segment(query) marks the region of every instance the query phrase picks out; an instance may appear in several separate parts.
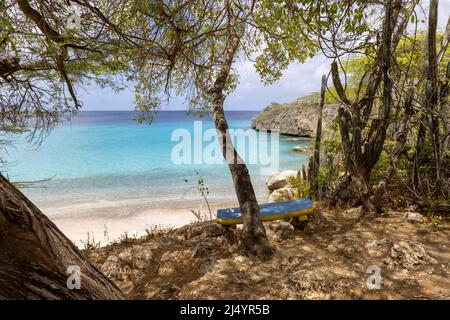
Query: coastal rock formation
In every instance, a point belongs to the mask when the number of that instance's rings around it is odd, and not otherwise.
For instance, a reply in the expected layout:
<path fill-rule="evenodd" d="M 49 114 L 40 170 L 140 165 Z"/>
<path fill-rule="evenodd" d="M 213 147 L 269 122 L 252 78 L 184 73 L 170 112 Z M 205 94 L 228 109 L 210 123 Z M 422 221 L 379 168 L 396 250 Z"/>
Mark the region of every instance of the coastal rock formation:
<path fill-rule="evenodd" d="M 298 176 L 298 171 L 294 170 L 285 170 L 287 171 L 277 172 L 273 174 L 267 179 L 266 184 L 269 190 L 270 191 L 274 191 L 274 190 L 283 188 L 287 186 L 288 186 L 288 182 L 289 178 Z"/>
<path fill-rule="evenodd" d="M 316 129 L 318 101 L 314 96 L 309 96 L 300 98 L 290 103 L 282 104 L 274 103 L 264 109 L 264 111 L 252 119 L 252 128 L 259 130 L 267 130 L 278 131 L 282 134 L 304 137 L 312 137 Z M 324 106 L 323 113 L 323 125 L 325 128 L 329 126 L 336 116 L 337 114 L 338 105 L 334 104 L 328 104 Z"/>
<path fill-rule="evenodd" d="M 308 148 L 299 146 L 295 146 L 292 150 L 296 152 L 310 153 L 308 152 L 312 151 Z"/>
<path fill-rule="evenodd" d="M 296 191 L 292 188 L 286 187 L 282 187 L 284 188 L 277 189 L 275 190 L 270 194 L 268 202 L 271 203 L 273 203 L 279 201 L 281 199 L 285 200 L 294 199 L 296 195 Z"/>

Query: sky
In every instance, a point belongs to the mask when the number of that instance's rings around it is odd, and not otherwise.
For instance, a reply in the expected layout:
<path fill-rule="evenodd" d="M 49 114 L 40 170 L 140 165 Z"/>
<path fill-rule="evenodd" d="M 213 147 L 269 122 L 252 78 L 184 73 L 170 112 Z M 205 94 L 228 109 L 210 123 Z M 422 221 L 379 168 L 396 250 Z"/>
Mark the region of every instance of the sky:
<path fill-rule="evenodd" d="M 234 93 L 229 96 L 226 100 L 225 105 L 225 110 L 260 110 L 274 102 L 283 103 L 292 101 L 303 96 L 320 90 L 321 76 L 329 72 L 331 62 L 321 55 L 317 55 L 313 59 L 309 59 L 303 64 L 297 63 L 293 63 L 284 71 L 283 76 L 277 83 L 269 86 L 264 86 L 260 81 L 259 77 L 255 71 L 252 62 L 248 61 L 240 61 L 236 63 L 236 67 L 240 75 L 240 82 Z M 134 110 L 134 103 L 133 88 L 116 93 L 107 88 L 103 89 L 96 86 L 89 86 L 79 90 L 80 97 L 83 102 L 83 106 L 82 110 L 86 111 L 101 110 L 99 111 L 114 110 Z M 439 0 L 439 7 L 438 31 L 444 31 L 450 12 L 450 0 Z M 182 98 L 172 97 L 168 105 L 163 106 L 162 110 L 185 110 Z M 428 10 L 428 1 L 424 1 L 423 6 L 424 10 Z M 420 28 L 424 29 L 426 26 L 422 24 Z"/>

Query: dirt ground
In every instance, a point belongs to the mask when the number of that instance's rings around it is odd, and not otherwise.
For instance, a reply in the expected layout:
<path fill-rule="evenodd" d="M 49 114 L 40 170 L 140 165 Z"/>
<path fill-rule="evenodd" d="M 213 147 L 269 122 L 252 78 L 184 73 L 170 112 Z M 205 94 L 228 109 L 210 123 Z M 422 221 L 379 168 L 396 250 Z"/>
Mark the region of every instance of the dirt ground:
<path fill-rule="evenodd" d="M 417 213 L 410 214 L 416 219 L 405 219 L 405 212 L 392 212 L 383 216 L 369 217 L 362 215 L 360 208 L 337 211 L 328 207 L 317 211 L 303 230 L 294 229 L 292 225 L 283 221 L 265 223 L 269 238 L 277 251 L 275 258 L 268 262 L 261 262 L 257 258 L 246 256 L 238 243 L 232 243 L 232 236 L 238 236 L 239 229 L 230 236 L 216 223 L 197 223 L 167 232 L 159 232 L 140 239 L 130 240 L 99 249 L 85 251 L 86 256 L 107 276 L 117 284 L 129 299 L 450 299 L 450 221 L 442 219 L 437 223 L 419 221 Z"/>

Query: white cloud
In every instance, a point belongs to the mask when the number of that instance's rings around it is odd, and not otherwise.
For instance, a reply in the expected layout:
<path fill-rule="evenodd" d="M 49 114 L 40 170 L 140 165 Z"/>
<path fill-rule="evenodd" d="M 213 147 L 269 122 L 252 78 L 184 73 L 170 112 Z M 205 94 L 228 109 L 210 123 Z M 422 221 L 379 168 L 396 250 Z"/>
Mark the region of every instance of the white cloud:
<path fill-rule="evenodd" d="M 304 64 L 296 63 L 291 64 L 283 73 L 283 77 L 273 85 L 265 86 L 261 82 L 259 76 L 254 69 L 252 62 L 248 61 L 238 64 L 237 69 L 241 77 L 240 82 L 235 92 L 226 100 L 226 110 L 259 110 L 273 102 L 287 102 L 295 100 L 299 97 L 320 90 L 321 78 L 323 74 L 327 74 L 329 70 L 329 64 L 323 56 L 317 56 L 312 59 L 308 59 Z"/>
<path fill-rule="evenodd" d="M 329 73 L 330 63 L 325 57 L 319 55 L 312 59 L 308 59 L 304 64 L 294 63 L 290 65 L 288 69 L 284 71 L 283 77 L 276 83 L 270 86 L 265 86 L 260 82 L 260 78 L 255 71 L 251 61 L 238 62 L 237 68 L 240 75 L 240 83 L 235 91 L 226 101 L 226 110 L 259 110 L 273 102 L 289 102 L 309 93 L 320 91 L 321 75 Z M 116 95 L 111 90 L 105 89 L 94 88 L 89 88 L 89 94 L 83 94 L 83 99 L 85 103 L 83 110 L 133 110 L 133 92 L 127 92 L 123 91 Z M 438 30 L 444 31 L 450 12 L 450 0 L 441 0 L 439 4 L 439 9 Z M 175 97 L 171 100 L 167 109 L 176 110 L 183 109 L 183 99 Z M 429 5 L 429 0 L 423 1 L 423 9 L 427 12 Z M 419 27 L 423 29 L 427 26 L 422 23 Z"/>

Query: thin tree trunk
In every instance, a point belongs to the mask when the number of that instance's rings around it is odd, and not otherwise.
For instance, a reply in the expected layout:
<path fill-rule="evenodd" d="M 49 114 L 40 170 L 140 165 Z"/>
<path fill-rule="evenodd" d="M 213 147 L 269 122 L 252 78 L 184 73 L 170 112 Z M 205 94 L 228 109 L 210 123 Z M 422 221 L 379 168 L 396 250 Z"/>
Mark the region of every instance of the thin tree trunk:
<path fill-rule="evenodd" d="M 123 299 L 123 295 L 118 288 L 89 262 L 85 259 L 81 253 L 67 237 L 29 200 L 0 173 L 0 299 Z M 73 271 L 67 269 L 71 266 L 79 267 L 80 273 L 80 289 L 69 289 L 68 282 Z"/>
<path fill-rule="evenodd" d="M 437 111 L 438 97 L 437 69 L 438 67 L 437 62 L 436 39 L 437 22 L 438 12 L 438 0 L 430 0 L 429 21 L 427 41 L 426 54 L 428 63 L 426 93 L 428 107 L 433 111 Z M 441 177 L 441 152 L 440 129 L 438 116 L 432 112 L 431 117 L 431 123 L 433 147 L 435 163 L 435 172 L 437 181 L 440 181 Z"/>
<path fill-rule="evenodd" d="M 427 59 L 427 80 L 425 88 L 426 103 L 431 110 L 434 110 L 436 106 L 438 97 L 437 90 L 437 66 L 436 39 L 438 4 L 438 0 L 431 0 L 430 2 L 428 31 L 425 52 Z M 413 188 L 416 192 L 421 190 L 420 170 L 421 164 L 421 155 L 426 136 L 426 124 L 428 127 L 428 118 L 426 115 L 422 115 L 420 121 L 417 137 L 413 164 L 412 181 Z M 437 181 L 440 180 L 441 171 L 440 154 L 441 152 L 440 148 L 439 123 L 437 117 L 433 114 L 431 114 L 431 131 L 433 148 L 435 163 L 435 172 Z"/>
<path fill-rule="evenodd" d="M 441 157 L 441 163 L 445 163 L 446 151 L 450 149 L 450 111 L 448 98 L 450 85 L 450 62 L 447 63 L 446 69 L 446 73 L 445 77 L 440 85 L 440 111 L 443 117 L 444 131 L 444 138 L 442 142 L 442 147 L 444 152 L 442 152 Z M 444 171 L 446 174 L 449 170 Z M 450 189 L 449 192 L 450 194 Z"/>
<path fill-rule="evenodd" d="M 323 109 L 325 101 L 325 97 L 326 83 L 327 79 L 325 75 L 322 76 L 321 93 L 318 114 L 315 143 L 314 148 L 314 157 L 312 167 L 312 175 L 311 184 L 312 194 L 317 197 L 319 194 L 318 176 L 320 167 L 320 152 L 322 132 L 322 119 Z"/>
<path fill-rule="evenodd" d="M 445 54 L 449 43 L 450 41 L 450 17 L 449 17 L 447 22 L 446 29 L 441 41 L 441 44 L 438 55 L 437 56 L 437 61 L 438 67 L 444 56 Z"/>
<path fill-rule="evenodd" d="M 422 150 L 425 140 L 425 126 L 424 121 L 426 121 L 425 117 L 421 116 L 419 120 L 419 128 L 417 134 L 416 144 L 415 149 L 413 163 L 412 178 L 412 184 L 414 191 L 419 191 L 422 189 L 422 185 L 420 177 L 421 160 L 421 156 Z"/>
<path fill-rule="evenodd" d="M 408 92 L 407 99 L 405 103 L 405 113 L 400 123 L 398 130 L 395 135 L 394 139 L 396 143 L 392 151 L 389 165 L 384 176 L 378 184 L 374 191 L 374 198 L 373 202 L 377 213 L 381 213 L 383 205 L 388 198 L 387 187 L 387 183 L 392 177 L 396 171 L 398 161 L 405 150 L 405 146 L 409 129 L 409 125 L 413 112 L 412 106 L 414 94 L 414 89 L 411 88 Z"/>
<path fill-rule="evenodd" d="M 334 156 L 330 151 L 328 146 L 326 146 L 324 150 L 324 152 L 326 164 L 325 164 L 327 172 L 328 178 L 325 182 L 324 190 L 325 196 L 325 197 L 329 197 L 329 189 L 331 178 L 333 174 L 334 170 Z M 332 143 L 334 141 L 335 133 L 334 129 L 331 129 L 329 140 Z"/>
<path fill-rule="evenodd" d="M 392 7 L 398 7 L 398 1 L 393 5 L 393 1 L 389 0 L 386 4 L 386 12 L 383 27 L 381 52 L 378 53 L 375 65 L 368 82 L 365 96 L 358 101 L 352 101 L 347 97 L 339 76 L 337 63 L 333 61 L 331 70 L 334 87 L 343 104 L 348 108 L 339 107 L 339 125 L 342 143 L 346 159 L 346 166 L 356 186 L 359 197 L 366 212 L 372 211 L 370 179 L 372 169 L 378 160 L 383 149 L 391 111 L 392 97 L 392 81 L 389 74 L 392 50 L 397 44 L 399 37 L 405 25 L 401 25 L 393 37 L 393 27 L 398 17 L 398 13 Z M 383 102 L 380 119 L 373 119 L 366 139 L 362 139 L 362 132 L 368 122 L 376 92 L 380 84 L 383 79 Z M 362 115 L 360 111 L 365 108 Z"/>
<path fill-rule="evenodd" d="M 264 226 L 259 217 L 260 211 L 248 169 L 244 162 L 238 155 L 228 131 L 228 125 L 223 108 L 225 97 L 223 90 L 230 72 L 231 67 L 236 52 L 239 46 L 240 41 L 239 37 L 233 29 L 238 27 L 229 25 L 228 43 L 224 55 L 223 62 L 215 80 L 213 87 L 207 92 L 212 96 L 213 110 L 213 116 L 217 132 L 223 155 L 227 162 L 232 177 L 242 216 L 243 224 L 243 229 L 241 234 L 243 246 L 252 254 L 254 254 L 263 260 L 270 259 L 275 252 L 269 243 Z"/>

